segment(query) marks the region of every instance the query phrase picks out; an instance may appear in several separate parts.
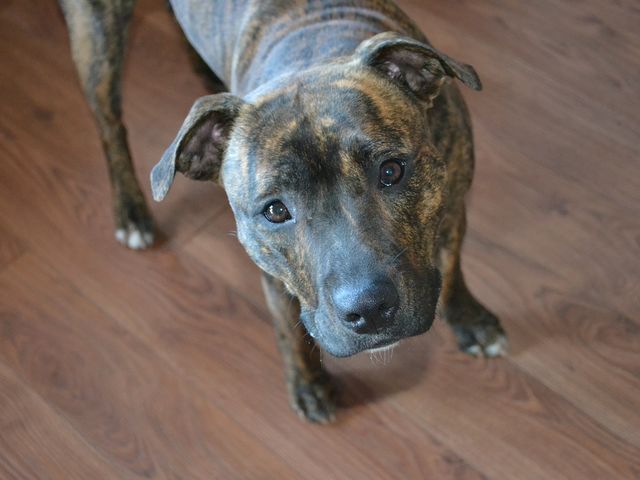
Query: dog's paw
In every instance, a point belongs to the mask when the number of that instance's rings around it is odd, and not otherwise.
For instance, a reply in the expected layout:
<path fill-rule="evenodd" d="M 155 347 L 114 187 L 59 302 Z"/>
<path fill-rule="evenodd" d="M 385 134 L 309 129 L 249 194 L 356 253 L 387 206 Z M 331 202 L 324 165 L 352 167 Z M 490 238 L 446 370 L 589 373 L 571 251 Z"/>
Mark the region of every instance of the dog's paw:
<path fill-rule="evenodd" d="M 290 386 L 290 402 L 292 407 L 300 417 L 310 422 L 315 423 L 327 424 L 335 420 L 335 412 L 334 391 L 329 380 L 318 382 L 313 382 L 299 381 Z"/>
<path fill-rule="evenodd" d="M 117 241 L 131 249 L 140 250 L 150 247 L 154 241 L 154 223 L 141 193 L 138 194 L 134 192 L 126 195 L 122 194 L 116 198 L 114 208 L 114 214 L 116 226 L 115 237 Z"/>
<path fill-rule="evenodd" d="M 508 342 L 505 333 L 496 317 L 487 311 L 472 324 L 465 324 L 451 325 L 457 339 L 459 348 L 464 352 L 473 356 L 483 356 L 489 358 L 497 357 L 506 355 L 508 350 Z"/>
<path fill-rule="evenodd" d="M 154 243 L 154 235 L 153 230 L 141 229 L 134 224 L 130 223 L 124 228 L 118 228 L 115 233 L 115 237 L 117 241 L 131 249 L 139 250 L 148 248 Z"/>
<path fill-rule="evenodd" d="M 459 344 L 461 350 L 468 354 L 476 357 L 483 356 L 489 358 L 497 357 L 506 355 L 508 350 L 508 342 L 506 336 L 503 334 L 496 334 L 495 337 L 487 342 L 481 342 L 477 340 L 463 344 Z"/>

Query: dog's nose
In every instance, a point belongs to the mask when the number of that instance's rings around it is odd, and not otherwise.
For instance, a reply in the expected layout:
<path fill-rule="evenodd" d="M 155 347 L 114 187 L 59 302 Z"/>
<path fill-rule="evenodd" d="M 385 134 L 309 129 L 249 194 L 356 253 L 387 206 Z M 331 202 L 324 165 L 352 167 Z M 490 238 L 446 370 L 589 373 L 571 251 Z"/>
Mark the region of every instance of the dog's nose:
<path fill-rule="evenodd" d="M 399 307 L 399 297 L 396 289 L 392 282 L 386 279 L 379 279 L 362 284 L 349 284 L 338 287 L 334 292 L 333 300 L 336 311 L 343 324 L 357 333 L 381 333 L 392 322 Z"/>

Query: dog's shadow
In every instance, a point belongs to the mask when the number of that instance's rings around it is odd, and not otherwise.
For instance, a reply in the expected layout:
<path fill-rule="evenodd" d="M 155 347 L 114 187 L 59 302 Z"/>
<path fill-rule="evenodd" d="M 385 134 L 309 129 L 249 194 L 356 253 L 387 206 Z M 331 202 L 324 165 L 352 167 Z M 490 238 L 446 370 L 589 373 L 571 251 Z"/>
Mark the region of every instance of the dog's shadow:
<path fill-rule="evenodd" d="M 372 404 L 414 387 L 425 380 L 429 373 L 430 359 L 434 350 L 422 339 L 410 339 L 394 349 L 393 354 L 389 352 L 374 354 L 363 353 L 348 359 L 326 359 L 327 366 L 332 376 L 338 391 L 338 402 L 340 407 L 348 408 Z"/>
<path fill-rule="evenodd" d="M 467 361 L 488 362 L 482 359 L 469 359 L 465 353 L 459 351 L 452 333 L 444 322 L 438 321 L 427 334 L 402 341 L 391 358 L 380 356 L 370 358 L 366 352 L 347 359 L 336 359 L 326 356 L 325 362 L 338 390 L 338 404 L 347 411 L 351 408 L 373 404 L 414 389 L 423 388 L 425 383 L 429 382 L 430 375 L 443 367 L 452 358 L 459 356 L 458 360 Z M 489 360 L 495 362 L 508 362 L 510 357 L 535 347 L 538 340 L 527 338 L 526 332 L 521 331 L 511 324 L 505 326 L 508 332 L 510 344 L 507 357 Z"/>

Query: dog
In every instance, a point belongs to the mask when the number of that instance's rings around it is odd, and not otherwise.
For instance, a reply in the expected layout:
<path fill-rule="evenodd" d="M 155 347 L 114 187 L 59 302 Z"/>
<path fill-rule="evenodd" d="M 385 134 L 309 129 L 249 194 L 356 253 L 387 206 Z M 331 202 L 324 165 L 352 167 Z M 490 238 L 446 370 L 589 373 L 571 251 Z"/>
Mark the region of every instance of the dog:
<path fill-rule="evenodd" d="M 167 193 L 177 171 L 194 180 L 213 181 L 224 187 L 236 220 L 239 241 L 263 273 L 262 282 L 283 357 L 291 406 L 300 416 L 315 423 L 334 419 L 335 403 L 330 378 L 322 366 L 316 344 L 336 357 L 391 347 L 401 339 L 427 332 L 437 312 L 451 327 L 463 352 L 491 357 L 506 353 L 506 336 L 497 318 L 476 300 L 468 290 L 461 271 L 460 251 L 465 231 L 465 195 L 472 181 L 474 156 L 469 114 L 455 81 L 478 91 L 482 85 L 473 67 L 455 60 L 434 48 L 411 20 L 393 2 L 380 0 L 322 0 L 293 2 L 284 0 L 170 0 L 172 10 L 193 48 L 228 88 L 228 92 L 197 98 L 177 135 L 151 173 L 153 199 L 160 201 Z M 73 58 L 102 139 L 112 183 L 117 240 L 132 248 L 145 248 L 153 243 L 153 223 L 134 173 L 121 117 L 120 78 L 127 29 L 135 0 L 60 0 L 70 34 Z"/>

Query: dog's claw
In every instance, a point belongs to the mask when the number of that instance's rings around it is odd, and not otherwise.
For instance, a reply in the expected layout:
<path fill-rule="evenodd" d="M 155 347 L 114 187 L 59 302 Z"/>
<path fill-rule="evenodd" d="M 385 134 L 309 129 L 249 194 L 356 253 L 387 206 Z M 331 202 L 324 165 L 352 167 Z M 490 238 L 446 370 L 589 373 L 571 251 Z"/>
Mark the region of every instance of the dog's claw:
<path fill-rule="evenodd" d="M 464 352 L 475 357 L 479 357 L 482 353 L 482 349 L 479 344 L 474 344 L 470 346 L 465 348 Z"/>
<path fill-rule="evenodd" d="M 292 387 L 290 402 L 292 407 L 301 418 L 313 423 L 327 424 L 335 420 L 335 404 L 333 398 L 333 390 L 328 382 L 314 383 L 301 382 Z"/>
<path fill-rule="evenodd" d="M 484 347 L 484 355 L 489 358 L 501 356 L 505 356 L 508 351 L 508 342 L 506 336 L 503 334 L 499 334 L 492 343 L 489 344 Z"/>
<path fill-rule="evenodd" d="M 140 230 L 136 225 L 129 223 L 126 228 L 116 229 L 115 236 L 118 241 L 129 248 L 137 250 L 148 248 L 153 244 L 154 238 L 153 231 L 147 230 Z"/>

